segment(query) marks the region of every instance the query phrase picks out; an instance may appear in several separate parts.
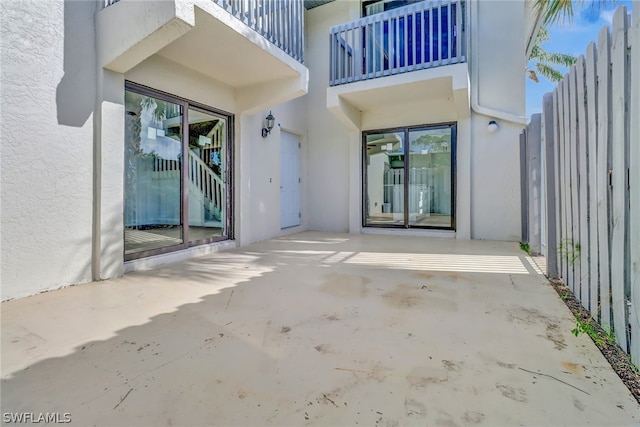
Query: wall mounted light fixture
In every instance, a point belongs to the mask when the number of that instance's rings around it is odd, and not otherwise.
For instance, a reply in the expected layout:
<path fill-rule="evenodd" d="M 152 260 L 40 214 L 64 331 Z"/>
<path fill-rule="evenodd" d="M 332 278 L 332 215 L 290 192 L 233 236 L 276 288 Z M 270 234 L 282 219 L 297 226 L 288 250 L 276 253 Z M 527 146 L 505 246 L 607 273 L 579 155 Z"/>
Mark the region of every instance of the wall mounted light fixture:
<path fill-rule="evenodd" d="M 491 120 L 488 125 L 488 129 L 487 127 L 488 132 L 492 134 L 497 132 L 497 131 L 499 127 L 496 121 L 495 120 Z"/>
<path fill-rule="evenodd" d="M 270 133 L 273 128 L 275 123 L 275 119 L 271 112 L 271 110 L 268 115 L 265 119 L 265 127 L 262 128 L 262 137 L 265 138 Z"/>

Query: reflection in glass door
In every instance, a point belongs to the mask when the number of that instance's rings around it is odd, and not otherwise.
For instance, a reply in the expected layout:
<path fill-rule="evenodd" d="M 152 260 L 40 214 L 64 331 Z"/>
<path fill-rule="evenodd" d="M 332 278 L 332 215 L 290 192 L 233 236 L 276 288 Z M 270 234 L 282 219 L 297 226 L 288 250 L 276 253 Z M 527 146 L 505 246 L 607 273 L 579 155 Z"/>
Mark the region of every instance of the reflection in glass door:
<path fill-rule="evenodd" d="M 232 116 L 222 112 L 127 82 L 125 86 L 125 124 L 125 149 L 124 258 L 129 260 L 187 248 L 191 246 L 232 238 L 229 196 L 231 188 L 225 177 L 230 176 L 230 130 Z"/>
<path fill-rule="evenodd" d="M 125 95 L 125 176 L 124 227 L 125 255 L 175 246 L 183 243 L 183 231 L 181 211 L 182 106 L 153 97 L 127 91 Z"/>
<path fill-rule="evenodd" d="M 454 182 L 455 172 L 455 123 L 446 125 L 426 126 L 379 131 L 367 131 L 364 136 L 365 185 L 364 192 L 364 225 L 380 227 L 413 227 L 451 229 L 455 228 L 454 212 L 455 208 Z"/>
<path fill-rule="evenodd" d="M 429 226 L 447 228 L 452 226 L 451 217 L 452 202 L 451 193 L 451 128 L 424 129 L 409 130 L 409 172 L 408 176 L 409 192 L 408 196 L 409 216 L 409 226 Z"/>
<path fill-rule="evenodd" d="M 403 225 L 405 220 L 404 209 L 404 181 L 405 177 L 404 148 L 404 132 L 391 132 L 366 135 L 366 151 L 365 155 L 366 161 L 367 182 L 366 195 L 367 202 L 366 209 L 366 224 L 371 225 Z"/>
<path fill-rule="evenodd" d="M 225 185 L 226 155 L 226 138 L 227 132 L 226 119 L 208 113 L 193 109 L 189 109 L 188 113 L 189 131 L 188 164 L 189 195 L 188 210 L 189 233 L 189 241 L 194 242 L 225 235 L 226 189 Z"/>

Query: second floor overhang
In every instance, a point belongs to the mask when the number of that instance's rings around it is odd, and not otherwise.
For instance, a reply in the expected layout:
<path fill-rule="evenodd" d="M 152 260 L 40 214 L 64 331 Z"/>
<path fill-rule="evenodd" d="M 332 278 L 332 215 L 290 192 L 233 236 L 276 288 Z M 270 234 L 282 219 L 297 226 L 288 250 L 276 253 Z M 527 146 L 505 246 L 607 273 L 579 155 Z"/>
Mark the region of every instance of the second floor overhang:
<path fill-rule="evenodd" d="M 261 94 L 273 92 L 268 87 L 288 88 L 289 94 L 280 93 L 278 101 L 282 102 L 306 94 L 308 87 L 308 70 L 303 64 L 303 6 L 301 0 L 252 1 L 224 0 L 120 0 L 116 2 L 110 1 L 110 5 L 98 12 L 96 19 L 99 65 L 108 70 L 124 74 L 152 56 L 157 55 L 186 67 L 240 91 L 238 98 L 250 98 L 249 93 Z M 257 99 L 249 102 L 244 110 L 258 109 L 261 102 Z"/>
<path fill-rule="evenodd" d="M 470 116 L 470 94 L 469 75 L 466 62 L 449 66 L 425 69 L 376 79 L 359 81 L 354 83 L 327 88 L 327 108 L 345 125 L 354 131 L 373 129 L 391 128 L 402 125 L 424 124 L 427 119 L 431 123 L 457 121 Z"/>

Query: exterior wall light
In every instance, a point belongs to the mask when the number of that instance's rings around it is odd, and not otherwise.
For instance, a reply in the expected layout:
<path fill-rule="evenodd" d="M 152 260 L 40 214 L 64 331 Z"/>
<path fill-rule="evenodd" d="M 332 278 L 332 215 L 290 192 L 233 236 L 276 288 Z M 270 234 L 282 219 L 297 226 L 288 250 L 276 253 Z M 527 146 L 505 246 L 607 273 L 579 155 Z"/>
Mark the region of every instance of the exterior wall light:
<path fill-rule="evenodd" d="M 273 128 L 275 123 L 275 119 L 271 112 L 271 110 L 268 115 L 265 119 L 265 126 L 262 130 L 262 138 L 266 138 Z"/>
<path fill-rule="evenodd" d="M 495 120 L 491 120 L 488 125 L 488 129 L 487 127 L 488 132 L 492 134 L 497 132 L 497 131 L 499 127 L 496 121 Z"/>

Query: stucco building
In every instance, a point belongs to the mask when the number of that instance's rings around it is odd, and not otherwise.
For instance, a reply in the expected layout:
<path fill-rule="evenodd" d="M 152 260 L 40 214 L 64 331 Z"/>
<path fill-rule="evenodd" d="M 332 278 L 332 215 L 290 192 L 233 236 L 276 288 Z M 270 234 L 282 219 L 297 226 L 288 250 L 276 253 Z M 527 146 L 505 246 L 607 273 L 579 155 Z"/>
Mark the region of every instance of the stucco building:
<path fill-rule="evenodd" d="M 520 173 L 518 136 L 524 126 L 526 55 L 538 21 L 528 1 L 448 0 L 431 1 L 213 0 L 0 1 L 1 31 L 1 276 L 3 301 L 65 286 L 120 276 L 126 272 L 305 230 L 359 233 L 408 233 L 441 238 L 519 240 L 520 231 Z"/>

